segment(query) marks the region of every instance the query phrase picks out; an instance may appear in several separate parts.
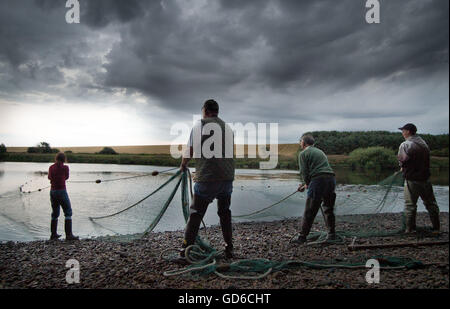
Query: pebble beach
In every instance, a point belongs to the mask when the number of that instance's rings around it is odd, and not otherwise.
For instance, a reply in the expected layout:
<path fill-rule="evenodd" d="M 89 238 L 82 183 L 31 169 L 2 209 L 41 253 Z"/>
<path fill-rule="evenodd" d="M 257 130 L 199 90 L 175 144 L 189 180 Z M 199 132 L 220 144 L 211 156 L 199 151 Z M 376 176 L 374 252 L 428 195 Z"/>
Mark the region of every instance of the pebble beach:
<path fill-rule="evenodd" d="M 280 261 L 292 260 L 311 261 L 344 261 L 375 256 L 410 257 L 428 265 L 418 269 L 381 270 L 379 284 L 368 284 L 365 279 L 368 269 L 342 269 L 338 268 L 318 269 L 300 267 L 272 272 L 262 279 L 255 280 L 243 279 L 225 279 L 212 274 L 203 277 L 181 276 L 164 277 L 163 272 L 185 267 L 180 261 L 162 259 L 159 254 L 168 248 L 179 248 L 183 238 L 183 231 L 151 233 L 140 239 L 129 242 L 115 242 L 99 238 L 68 242 L 63 240 L 55 241 L 9 242 L 0 244 L 0 288 L 70 288 L 83 289 L 87 288 L 152 289 L 224 289 L 228 288 L 249 289 L 382 289 L 390 288 L 399 289 L 449 289 L 449 276 L 448 213 L 441 213 L 441 235 L 407 235 L 356 239 L 355 244 L 360 245 L 431 241 L 448 241 L 445 245 L 368 249 L 350 251 L 347 246 L 352 240 L 346 238 L 346 244 L 306 245 L 293 245 L 289 241 L 298 231 L 300 219 L 292 219 L 270 222 L 251 222 L 234 224 L 234 234 L 235 256 L 233 260 L 261 258 Z M 358 230 L 368 222 L 386 230 L 394 230 L 400 227 L 402 214 L 378 214 L 374 215 L 358 215 L 337 217 L 337 230 Z M 80 265 L 80 283 L 70 284 L 65 281 L 67 270 L 65 262 L 70 259 L 76 259 Z M 211 245 L 218 249 L 223 247 L 220 226 L 213 226 L 199 232 L 203 238 L 206 234 Z M 427 213 L 418 213 L 417 226 L 430 225 Z M 316 219 L 312 230 L 324 232 L 324 223 Z M 227 264 L 232 261 L 220 261 Z"/>

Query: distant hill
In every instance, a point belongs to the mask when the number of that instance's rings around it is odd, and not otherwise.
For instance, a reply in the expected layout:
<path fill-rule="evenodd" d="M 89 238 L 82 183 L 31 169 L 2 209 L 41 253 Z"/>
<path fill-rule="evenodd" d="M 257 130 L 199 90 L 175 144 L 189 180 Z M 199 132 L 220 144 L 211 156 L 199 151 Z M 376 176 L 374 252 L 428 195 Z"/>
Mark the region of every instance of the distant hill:
<path fill-rule="evenodd" d="M 352 151 L 358 148 L 365 148 L 373 146 L 380 146 L 396 150 L 404 140 L 400 132 L 374 131 L 350 131 L 346 132 L 338 131 L 316 131 L 310 132 L 315 138 L 317 147 L 323 150 L 328 155 L 347 155 Z M 106 146 L 113 148 L 118 154 L 141 154 L 164 155 L 170 154 L 170 145 L 144 145 L 140 146 Z M 444 156 L 448 156 L 449 140 L 449 134 L 432 135 L 430 134 L 419 134 L 428 144 L 432 151 L 432 155 Z M 278 144 L 279 157 L 294 158 L 299 148 L 299 143 L 293 144 Z M 74 153 L 87 153 L 87 154 L 100 152 L 105 146 L 97 146 L 95 147 L 52 147 L 64 151 L 71 151 Z M 8 152 L 26 152 L 28 147 L 8 147 Z M 248 145 L 244 145 L 245 153 L 247 156 Z"/>
<path fill-rule="evenodd" d="M 170 154 L 170 145 L 144 145 L 140 146 L 106 146 L 114 149 L 117 153 L 124 154 L 145 154 L 162 155 L 166 155 Z M 94 147 L 54 147 L 64 152 L 67 151 L 71 151 L 74 153 L 96 153 L 101 151 L 105 146 L 96 146 Z M 279 156 L 291 157 L 295 156 L 299 147 L 299 144 L 280 144 L 278 146 Z M 8 152 L 27 152 L 27 147 L 8 147 Z M 248 152 L 248 145 L 244 145 L 245 154 L 249 153 Z"/>

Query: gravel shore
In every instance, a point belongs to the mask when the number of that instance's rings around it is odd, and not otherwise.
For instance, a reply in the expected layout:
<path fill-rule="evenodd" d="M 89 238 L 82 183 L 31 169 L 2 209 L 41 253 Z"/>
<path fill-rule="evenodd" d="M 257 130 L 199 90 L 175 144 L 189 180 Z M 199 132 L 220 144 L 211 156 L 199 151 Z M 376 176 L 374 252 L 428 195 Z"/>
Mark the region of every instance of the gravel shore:
<path fill-rule="evenodd" d="M 449 244 L 427 247 L 416 247 L 373 249 L 353 252 L 348 250 L 346 245 L 335 245 L 301 246 L 289 244 L 289 240 L 298 230 L 299 220 L 290 219 L 276 222 L 254 222 L 234 224 L 234 235 L 236 259 L 264 258 L 272 260 L 299 260 L 310 261 L 339 259 L 344 260 L 362 256 L 367 257 L 381 255 L 388 256 L 409 257 L 425 263 L 439 263 L 419 269 L 382 270 L 379 284 L 368 285 L 365 280 L 367 269 L 314 269 L 303 267 L 270 273 L 265 279 L 253 280 L 231 280 L 219 278 L 214 274 L 199 278 L 177 276 L 173 277 L 164 277 L 162 272 L 184 267 L 178 263 L 160 259 L 160 254 L 164 249 L 180 247 L 183 236 L 183 231 L 152 233 L 142 239 L 126 243 L 111 242 L 99 239 L 86 239 L 74 242 L 56 241 L 38 241 L 23 243 L 15 243 L 11 242 L 0 244 L 0 288 L 150 288 L 154 289 L 173 288 L 193 289 L 202 288 L 277 288 L 355 288 L 359 289 L 376 288 L 449 288 Z M 355 215 L 350 218 L 362 223 L 349 223 L 348 217 L 337 217 L 337 230 L 358 230 L 366 222 L 377 223 L 382 228 L 395 229 L 400 226 L 401 214 L 379 214 L 375 215 Z M 411 242 L 419 240 L 417 235 L 403 235 L 392 237 L 357 239 L 356 243 L 361 244 Z M 77 259 L 80 264 L 80 284 L 68 284 L 65 279 L 68 269 L 65 264 L 68 259 Z M 442 233 L 438 236 L 421 236 L 420 241 L 448 240 L 448 213 L 441 213 Z M 216 248 L 223 248 L 220 226 L 206 228 L 210 242 Z M 430 224 L 426 213 L 418 213 L 417 225 L 425 226 Z M 324 230 L 323 222 L 317 219 L 312 230 Z"/>

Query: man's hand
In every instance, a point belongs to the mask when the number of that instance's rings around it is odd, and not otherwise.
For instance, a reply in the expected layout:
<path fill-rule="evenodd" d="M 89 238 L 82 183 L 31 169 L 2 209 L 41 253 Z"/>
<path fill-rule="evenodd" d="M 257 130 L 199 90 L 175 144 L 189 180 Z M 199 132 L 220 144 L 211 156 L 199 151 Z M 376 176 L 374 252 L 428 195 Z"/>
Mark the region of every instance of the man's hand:
<path fill-rule="evenodd" d="M 183 172 L 187 169 L 188 164 L 190 160 L 190 158 L 187 158 L 183 157 L 181 163 L 180 167 L 180 171 Z"/>
<path fill-rule="evenodd" d="M 297 190 L 299 192 L 304 192 L 305 190 L 306 188 L 307 190 L 307 185 L 305 184 L 300 184 Z"/>
<path fill-rule="evenodd" d="M 182 163 L 181 163 L 180 167 L 180 171 L 183 172 L 186 170 L 186 165 Z"/>

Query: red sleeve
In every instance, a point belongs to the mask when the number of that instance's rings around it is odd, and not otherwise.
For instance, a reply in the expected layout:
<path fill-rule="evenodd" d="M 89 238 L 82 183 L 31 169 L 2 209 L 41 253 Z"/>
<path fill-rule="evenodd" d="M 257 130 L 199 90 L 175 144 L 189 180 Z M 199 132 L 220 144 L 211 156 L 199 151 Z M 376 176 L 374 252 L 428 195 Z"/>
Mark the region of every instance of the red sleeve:
<path fill-rule="evenodd" d="M 51 180 L 52 180 L 52 166 L 49 167 L 48 175 L 48 179 Z"/>
<path fill-rule="evenodd" d="M 69 167 L 67 166 L 65 166 L 65 175 L 66 173 L 65 178 L 66 180 L 69 179 Z"/>

